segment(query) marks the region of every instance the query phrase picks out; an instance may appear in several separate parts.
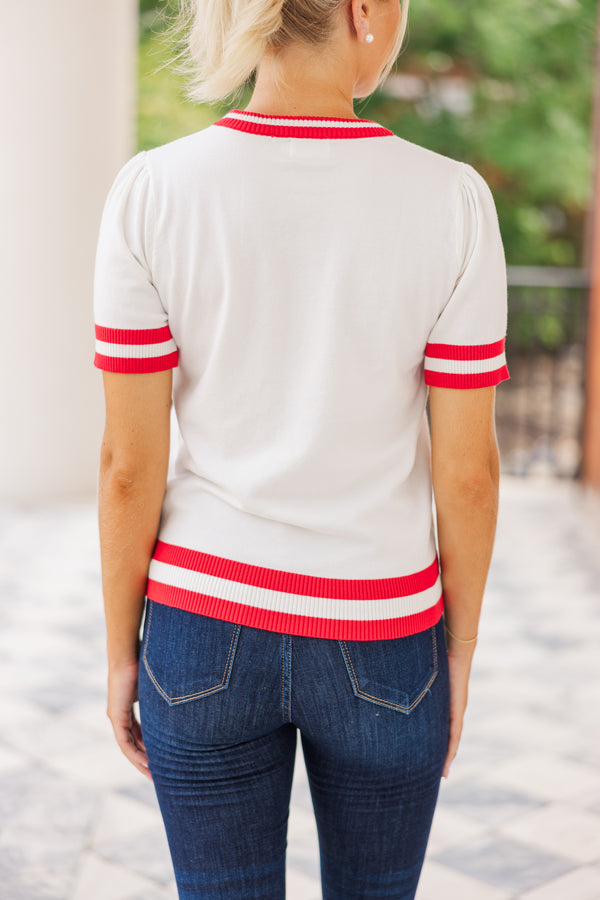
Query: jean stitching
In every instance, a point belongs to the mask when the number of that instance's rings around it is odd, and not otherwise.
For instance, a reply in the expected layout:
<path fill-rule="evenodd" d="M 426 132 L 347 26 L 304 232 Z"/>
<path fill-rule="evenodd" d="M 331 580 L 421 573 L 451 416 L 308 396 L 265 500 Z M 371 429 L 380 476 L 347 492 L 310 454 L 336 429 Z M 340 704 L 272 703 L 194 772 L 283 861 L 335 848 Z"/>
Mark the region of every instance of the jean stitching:
<path fill-rule="evenodd" d="M 233 631 L 229 647 L 228 654 L 225 665 L 225 669 L 222 683 L 224 684 L 227 679 L 229 675 L 230 670 L 233 663 L 234 643 L 237 636 L 242 625 L 239 624 L 235 626 Z"/>
<path fill-rule="evenodd" d="M 148 625 L 143 657 L 145 668 L 154 685 L 163 698 L 171 705 L 175 705 L 207 695 L 223 689 L 226 683 L 228 672 L 228 666 L 230 670 L 233 659 L 233 651 L 234 641 L 241 627 L 239 624 L 234 628 L 228 651 L 223 678 L 221 682 L 201 691 L 185 695 L 175 697 L 171 697 L 161 686 L 151 668 L 147 656 L 147 648 L 149 639 L 152 614 L 152 606 L 150 606 Z"/>
<path fill-rule="evenodd" d="M 292 678 L 292 637 L 290 634 L 289 639 L 289 649 L 288 672 L 288 721 L 292 722 L 291 721 L 291 700 Z"/>
<path fill-rule="evenodd" d="M 281 701 L 282 717 L 282 721 L 285 721 L 284 700 L 284 640 L 284 636 L 282 633 L 281 638 Z"/>
<path fill-rule="evenodd" d="M 148 642 L 149 638 L 151 621 L 152 615 L 153 606 L 151 601 L 149 599 L 148 610 L 148 626 L 146 632 L 146 638 L 144 646 L 144 658 L 145 660 Z"/>
<path fill-rule="evenodd" d="M 437 674 L 437 643 L 435 633 L 435 627 L 433 626 L 431 631 L 432 635 L 433 653 L 433 671 L 432 676 L 419 694 L 410 705 L 406 706 L 401 704 L 394 703 L 370 694 L 360 689 L 358 685 L 358 681 L 347 645 L 345 641 L 339 641 L 343 647 L 352 671 L 352 679 L 354 683 L 356 691 L 361 697 L 375 701 L 390 708 L 411 711 L 422 698 L 429 688 Z"/>

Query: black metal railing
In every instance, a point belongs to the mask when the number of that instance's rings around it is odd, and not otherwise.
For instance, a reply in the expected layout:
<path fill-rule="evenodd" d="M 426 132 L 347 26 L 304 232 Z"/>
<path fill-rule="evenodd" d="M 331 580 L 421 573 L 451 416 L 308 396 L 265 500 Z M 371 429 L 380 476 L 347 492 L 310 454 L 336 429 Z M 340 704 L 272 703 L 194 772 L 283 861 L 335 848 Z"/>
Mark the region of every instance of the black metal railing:
<path fill-rule="evenodd" d="M 542 472 L 561 477 L 579 477 L 582 454 L 582 432 L 585 386 L 585 346 L 588 309 L 589 273 L 584 269 L 509 266 L 507 270 L 509 315 L 506 349 L 511 379 L 499 385 L 496 394 L 496 421 L 503 470 L 520 476 Z"/>

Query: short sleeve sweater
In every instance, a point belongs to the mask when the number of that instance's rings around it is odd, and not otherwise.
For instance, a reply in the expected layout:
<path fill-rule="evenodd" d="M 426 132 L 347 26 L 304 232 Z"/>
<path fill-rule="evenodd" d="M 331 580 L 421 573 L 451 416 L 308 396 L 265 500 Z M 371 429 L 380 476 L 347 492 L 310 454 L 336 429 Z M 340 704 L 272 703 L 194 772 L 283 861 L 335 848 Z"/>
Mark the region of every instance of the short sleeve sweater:
<path fill-rule="evenodd" d="M 262 115 L 234 108 L 207 128 L 133 156 L 116 174 L 102 213 L 94 274 L 95 366 L 109 371 L 136 374 L 173 368 L 173 404 L 179 430 L 145 591 L 151 600 L 204 615 L 277 632 L 332 639 L 393 639 L 432 627 L 443 613 L 442 577 L 434 532 L 429 432 L 426 411 L 428 385 L 465 389 L 495 385 L 508 378 L 504 348 L 507 317 L 506 265 L 495 204 L 486 180 L 471 166 L 409 142 L 373 120 Z"/>

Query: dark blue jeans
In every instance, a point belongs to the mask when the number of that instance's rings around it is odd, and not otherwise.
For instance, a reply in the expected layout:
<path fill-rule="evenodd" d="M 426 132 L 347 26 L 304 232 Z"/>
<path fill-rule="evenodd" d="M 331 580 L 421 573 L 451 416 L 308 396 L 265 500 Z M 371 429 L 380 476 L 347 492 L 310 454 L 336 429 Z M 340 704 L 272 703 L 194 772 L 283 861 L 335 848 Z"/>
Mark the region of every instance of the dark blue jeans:
<path fill-rule="evenodd" d="M 142 732 L 167 834 L 180 900 L 284 900 L 289 805 L 296 749 L 296 735 L 299 728 L 318 832 L 323 900 L 353 900 L 357 898 L 413 899 L 416 893 L 437 800 L 449 736 L 449 680 L 443 617 L 426 631 L 398 639 L 366 641 L 326 639 L 275 633 L 183 611 L 147 600 L 139 670 L 139 695 Z"/>

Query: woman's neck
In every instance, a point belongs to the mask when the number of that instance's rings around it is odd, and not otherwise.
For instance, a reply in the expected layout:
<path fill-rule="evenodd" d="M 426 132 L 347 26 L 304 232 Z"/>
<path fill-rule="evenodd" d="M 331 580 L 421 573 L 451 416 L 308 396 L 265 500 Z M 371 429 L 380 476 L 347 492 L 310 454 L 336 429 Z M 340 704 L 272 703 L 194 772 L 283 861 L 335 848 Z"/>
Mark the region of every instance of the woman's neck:
<path fill-rule="evenodd" d="M 288 50 L 282 75 L 285 88 L 278 89 L 274 64 L 268 53 L 264 55 L 258 68 L 253 92 L 245 111 L 278 116 L 319 116 L 336 118 L 359 119 L 354 111 L 351 87 L 345 65 L 339 73 L 330 65 L 326 70 L 318 66 L 314 57 L 299 49 Z"/>

